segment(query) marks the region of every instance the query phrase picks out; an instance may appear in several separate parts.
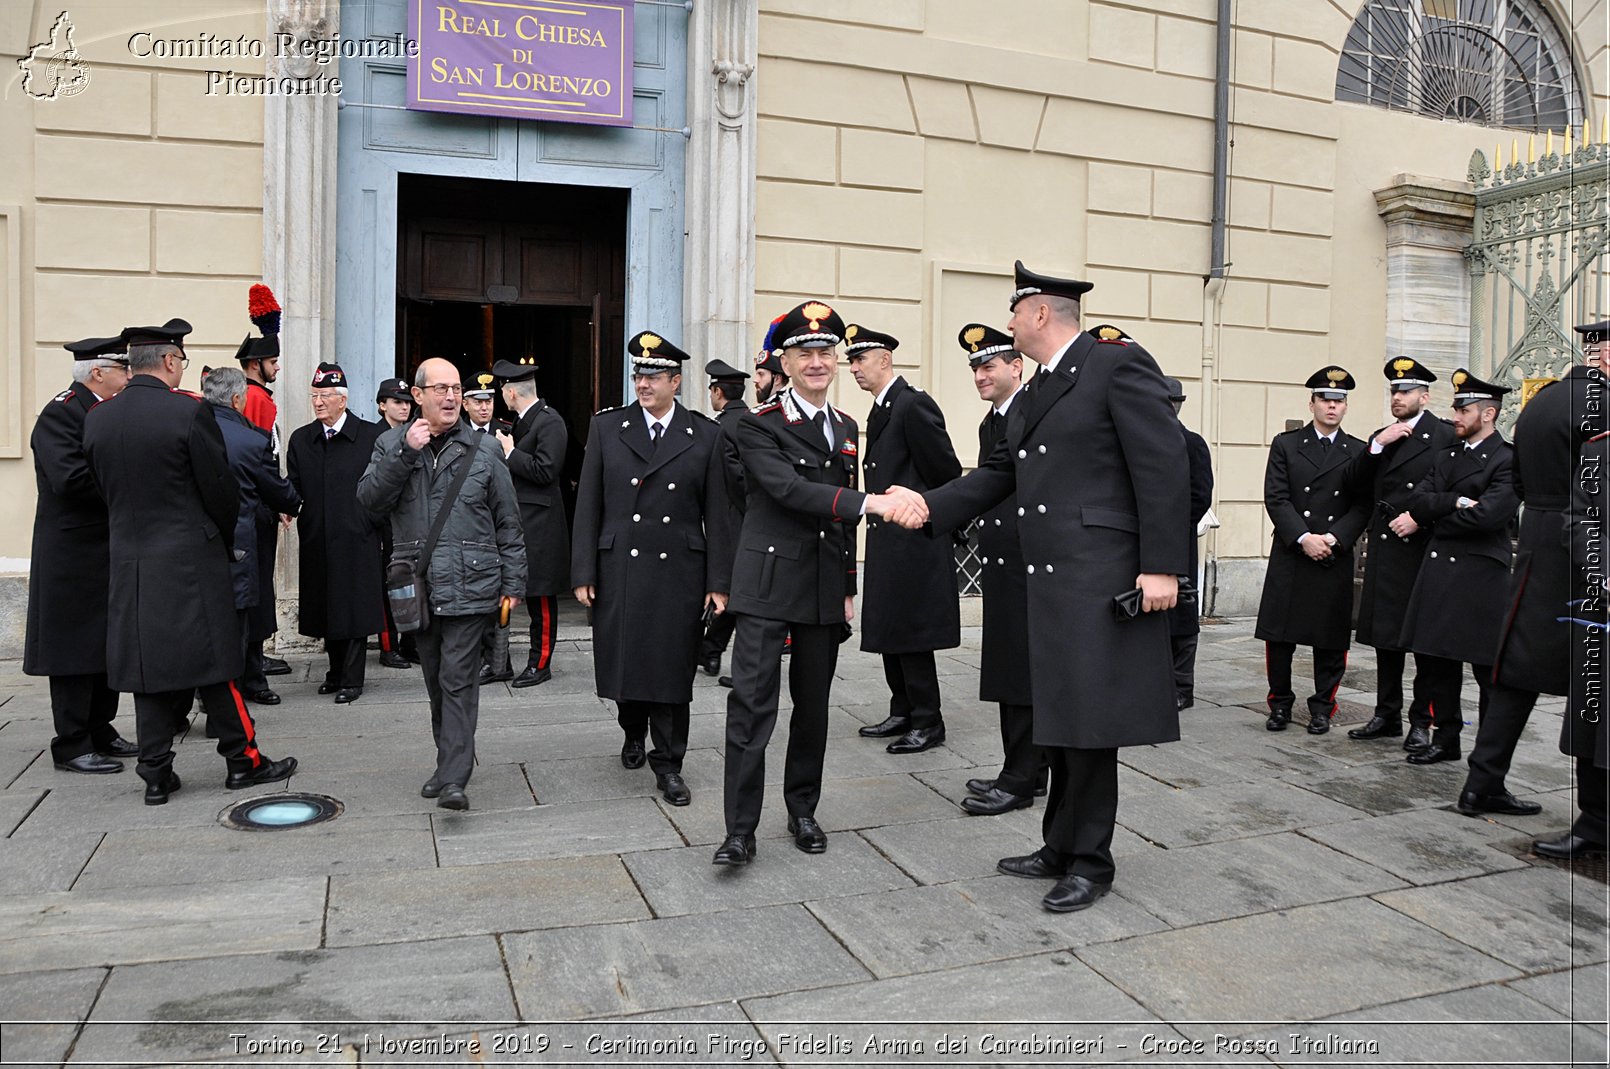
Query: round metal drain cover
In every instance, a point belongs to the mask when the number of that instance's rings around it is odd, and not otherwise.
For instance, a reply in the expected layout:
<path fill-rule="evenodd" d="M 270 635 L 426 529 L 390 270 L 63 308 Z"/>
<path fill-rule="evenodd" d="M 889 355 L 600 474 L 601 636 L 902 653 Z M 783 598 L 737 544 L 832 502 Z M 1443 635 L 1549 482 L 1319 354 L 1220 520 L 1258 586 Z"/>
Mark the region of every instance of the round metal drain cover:
<path fill-rule="evenodd" d="M 225 810 L 222 820 L 225 825 L 239 830 L 258 831 L 276 831 L 304 827 L 332 820 L 343 811 L 342 803 L 327 796 L 302 793 L 289 793 L 253 798 Z"/>

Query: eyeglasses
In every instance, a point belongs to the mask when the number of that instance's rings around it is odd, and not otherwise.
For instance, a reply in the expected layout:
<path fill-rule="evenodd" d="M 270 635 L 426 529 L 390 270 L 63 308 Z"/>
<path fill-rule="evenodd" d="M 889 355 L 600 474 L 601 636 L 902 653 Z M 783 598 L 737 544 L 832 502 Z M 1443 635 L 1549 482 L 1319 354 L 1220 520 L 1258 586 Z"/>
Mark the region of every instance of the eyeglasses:
<path fill-rule="evenodd" d="M 327 403 L 341 396 L 338 391 L 323 391 L 321 392 L 310 392 L 309 396 L 312 403 Z"/>
<path fill-rule="evenodd" d="M 450 384 L 439 383 L 426 385 L 421 389 L 433 393 L 439 398 L 462 395 L 463 391 L 462 385 L 457 383 Z"/>
<path fill-rule="evenodd" d="M 182 369 L 187 369 L 190 362 L 189 357 L 181 352 L 178 354 L 168 354 L 171 355 L 177 355 L 177 359 L 180 361 Z"/>

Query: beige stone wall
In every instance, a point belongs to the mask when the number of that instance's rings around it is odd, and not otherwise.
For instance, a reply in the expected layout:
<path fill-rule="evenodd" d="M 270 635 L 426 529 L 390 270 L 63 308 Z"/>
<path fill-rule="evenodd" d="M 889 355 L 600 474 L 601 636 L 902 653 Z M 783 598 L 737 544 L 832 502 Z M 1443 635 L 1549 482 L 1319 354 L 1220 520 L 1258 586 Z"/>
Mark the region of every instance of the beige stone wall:
<path fill-rule="evenodd" d="M 1211 0 L 1042 0 L 990 6 L 987 19 L 970 0 L 917 0 L 871 5 L 839 0 L 762 0 L 756 320 L 762 322 L 805 294 L 831 298 L 846 313 L 899 336 L 902 371 L 940 399 L 963 460 L 973 460 L 980 406 L 954 339 L 959 326 L 973 317 L 1004 326 L 1011 261 L 1094 280 L 1086 317 L 1122 325 L 1187 385 L 1186 424 L 1207 429 L 1216 455 L 1219 531 L 1211 552 L 1253 564 L 1265 553 L 1271 530 L 1260 501 L 1267 442 L 1289 419 L 1307 419 L 1305 377 L 1329 361 L 1349 367 L 1360 381 L 1346 427 L 1365 435 L 1385 418 L 1385 249 L 1373 192 L 1404 172 L 1463 181 L 1471 154 L 1510 134 L 1333 101 L 1337 60 L 1357 4 L 1315 0 L 1240 0 L 1236 7 L 1227 283 L 1219 309 L 1204 308 L 1203 283 L 1210 257 L 1215 3 Z M 1576 29 L 1595 130 L 1605 111 L 1605 0 L 1578 7 Z M 838 403 L 859 415 L 869 406 L 846 374 L 838 381 Z M 1218 341 L 1212 388 L 1203 383 L 1204 357 Z"/>
<path fill-rule="evenodd" d="M 27 558 L 30 548 L 34 475 L 26 440 L 37 410 L 71 381 L 63 342 L 180 316 L 193 324 L 187 385 L 195 387 L 203 364 L 227 363 L 250 326 L 245 313 L 247 286 L 259 278 L 262 250 L 262 104 L 260 98 L 205 95 L 204 69 L 262 74 L 262 60 L 140 57 L 131 52 L 130 38 L 139 32 L 166 38 L 264 36 L 266 21 L 261 0 L 75 0 L 70 7 L 74 43 L 90 74 L 85 90 L 67 99 L 33 100 L 21 90 L 17 60 L 48 36 L 62 5 L 22 0 L 0 5 L 0 137 L 6 163 L 0 170 L 0 253 L 14 241 L 19 268 L 13 278 L 0 262 L 0 451 L 0 499 L 12 503 L 0 525 L 0 558 Z"/>

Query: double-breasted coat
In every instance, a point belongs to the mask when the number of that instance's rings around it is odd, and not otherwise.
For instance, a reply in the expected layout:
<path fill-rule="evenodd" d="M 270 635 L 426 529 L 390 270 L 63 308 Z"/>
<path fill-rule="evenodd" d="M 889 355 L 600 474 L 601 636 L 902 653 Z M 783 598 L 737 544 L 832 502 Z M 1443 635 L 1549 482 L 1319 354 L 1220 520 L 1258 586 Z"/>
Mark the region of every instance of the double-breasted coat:
<path fill-rule="evenodd" d="M 1610 586 L 1607 582 L 1606 540 L 1610 535 L 1610 439 L 1601 433 L 1583 444 L 1579 463 L 1573 467 L 1574 479 L 1569 517 L 1569 544 L 1573 605 L 1570 614 L 1576 622 L 1568 626 L 1569 640 L 1576 652 L 1570 657 L 1570 694 L 1563 719 L 1560 747 L 1565 754 L 1592 759 L 1599 768 L 1610 768 L 1610 733 L 1605 724 L 1607 713 L 1606 675 L 1610 657 L 1610 637 L 1603 628 L 1610 622 Z"/>
<path fill-rule="evenodd" d="M 1017 500 L 1015 494 L 979 516 L 978 550 L 982 564 L 980 578 L 983 594 L 983 617 L 979 690 L 981 701 L 1024 706 L 1032 704 L 1029 660 L 1028 579 L 1018 533 Z M 1014 424 L 1021 424 L 1025 407 L 1021 389 L 1012 399 L 1004 416 L 997 416 L 993 407 L 979 426 L 978 466 L 983 466 Z"/>
<path fill-rule="evenodd" d="M 1025 405 L 1023 416 L 980 468 L 926 495 L 934 535 L 948 543 L 950 530 L 1015 495 L 1028 595 L 1029 658 L 1034 712 L 1034 743 L 1045 746 L 1097 749 L 1173 741 L 1180 737 L 1166 614 L 1146 613 L 1119 622 L 1112 601 L 1133 588 L 1140 573 L 1179 575 L 1186 571 L 1188 490 L 1184 449 L 1163 376 L 1153 358 L 1140 345 L 1080 334 L 1066 347 L 1053 373 L 1040 372 L 1012 406 Z"/>
<path fill-rule="evenodd" d="M 577 494 L 570 569 L 572 584 L 597 588 L 592 610 L 596 691 L 603 698 L 680 704 L 691 701 L 705 595 L 729 591 L 732 557 L 719 426 L 714 421 L 676 404 L 660 444 L 653 445 L 642 405 L 636 403 L 599 412 L 591 421 Z"/>
<path fill-rule="evenodd" d="M 120 692 L 159 693 L 188 689 L 238 678 L 242 667 L 242 646 L 231 581 L 232 540 L 238 509 L 238 489 L 212 407 L 196 395 L 171 388 L 154 376 L 136 373 L 119 395 L 95 406 L 85 420 L 84 453 L 108 509 L 110 574 L 106 647 L 108 686 Z"/>
<path fill-rule="evenodd" d="M 1418 525 L 1431 528 L 1425 558 L 1412 590 L 1402 630 L 1407 648 L 1417 653 L 1486 666 L 1493 656 L 1506 599 L 1506 587 L 1512 559 L 1510 527 L 1517 510 L 1510 446 L 1496 430 L 1472 449 L 1458 441 L 1441 451 L 1426 478 L 1414 490 L 1408 510 Z M 1457 508 L 1460 496 L 1477 501 L 1476 506 Z"/>
<path fill-rule="evenodd" d="M 85 416 L 99 399 L 85 384 L 75 382 L 52 399 L 39 414 L 30 438 L 36 476 L 37 496 L 28 584 L 27 618 L 23 664 L 25 674 L 44 676 L 94 675 L 106 672 L 107 594 L 109 584 L 108 511 L 93 478 L 83 450 Z"/>
<path fill-rule="evenodd" d="M 895 654 L 953 648 L 960 644 L 959 602 L 953 542 L 868 516 L 865 552 L 861 622 L 861 649 L 866 652 Z M 867 493 L 883 493 L 896 484 L 922 493 L 960 477 L 961 467 L 950 442 L 941 411 L 931 396 L 896 376 L 868 416 L 863 481 Z"/>
<path fill-rule="evenodd" d="M 335 639 L 355 639 L 378 633 L 385 628 L 383 577 L 379 521 L 357 502 L 357 484 L 370 463 L 376 441 L 387 428 L 382 424 L 361 420 L 349 410 L 339 432 L 327 439 L 323 423 L 315 420 L 293 431 L 287 444 L 288 476 L 304 501 L 298 519 L 299 553 L 299 632 L 308 636 Z"/>
<path fill-rule="evenodd" d="M 569 574 L 571 551 L 561 485 L 568 445 L 568 430 L 564 419 L 543 400 L 539 400 L 516 421 L 512 434 L 515 446 L 506 459 L 518 502 L 526 549 L 527 575 L 527 597 L 541 597 L 568 593 L 572 588 Z"/>
<path fill-rule="evenodd" d="M 737 534 L 741 527 L 743 512 L 747 502 L 747 478 L 739 452 L 737 440 L 737 426 L 750 410 L 742 398 L 727 400 L 722 410 L 714 417 L 721 429 L 722 434 L 719 446 L 723 454 L 723 467 L 726 479 L 733 546 L 736 550 Z"/>
<path fill-rule="evenodd" d="M 1211 506 L 1213 486 L 1211 451 L 1204 438 L 1181 423 L 1178 428 L 1184 439 L 1188 464 L 1189 486 L 1189 512 L 1187 528 L 1189 555 L 1186 574 L 1195 584 L 1198 568 L 1198 546 L 1197 525 Z M 1200 634 L 1201 595 L 1199 591 L 1197 596 L 1188 601 L 1182 599 L 1168 614 L 1170 632 L 1174 637 Z"/>
<path fill-rule="evenodd" d="M 1370 503 L 1357 488 L 1351 461 L 1368 446 L 1357 438 L 1338 429 L 1333 442 L 1323 445 L 1312 424 L 1274 436 L 1265 475 L 1265 507 L 1275 527 L 1255 631 L 1258 640 L 1294 643 L 1324 649 L 1346 650 L 1350 645 L 1353 588 L 1352 547 L 1367 525 Z M 1337 540 L 1329 559 L 1312 561 L 1297 543 L 1303 533 L 1333 534 Z"/>
<path fill-rule="evenodd" d="M 1358 642 L 1383 650 L 1407 650 L 1402 631 L 1410 594 L 1424 558 L 1431 531 L 1423 528 L 1407 538 L 1401 538 L 1389 529 L 1389 522 L 1407 510 L 1416 486 L 1424 482 L 1437 458 L 1457 442 L 1452 423 L 1423 411 L 1412 433 L 1372 455 L 1367 441 L 1353 461 L 1359 496 L 1367 496 L 1370 508 L 1366 539 L 1368 548 L 1356 632 Z M 1372 441 L 1384 427 L 1370 436 Z"/>

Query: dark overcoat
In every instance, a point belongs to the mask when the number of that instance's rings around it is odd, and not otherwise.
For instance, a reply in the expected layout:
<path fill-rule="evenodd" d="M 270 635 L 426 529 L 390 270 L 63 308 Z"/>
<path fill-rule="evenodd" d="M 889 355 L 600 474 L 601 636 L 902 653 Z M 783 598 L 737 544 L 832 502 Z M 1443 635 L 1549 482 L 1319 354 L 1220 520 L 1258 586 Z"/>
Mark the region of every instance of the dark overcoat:
<path fill-rule="evenodd" d="M 1405 539 L 1391 532 L 1389 522 L 1406 511 L 1416 486 L 1425 480 L 1435 460 L 1457 442 L 1452 424 L 1424 411 L 1411 435 L 1386 446 L 1380 454 L 1371 454 L 1368 442 L 1353 461 L 1359 496 L 1367 495 L 1370 508 L 1367 541 L 1368 547 L 1357 624 L 1357 640 L 1363 644 L 1386 650 L 1407 650 L 1402 630 L 1410 595 L 1432 533 L 1424 527 Z"/>
<path fill-rule="evenodd" d="M 108 593 L 107 676 L 112 690 L 155 694 L 235 680 L 242 672 L 242 651 L 230 571 L 232 542 L 238 510 L 238 489 L 212 407 L 196 395 L 171 388 L 154 376 L 136 373 L 119 395 L 93 407 L 85 422 L 84 453 L 108 508 L 110 576 Z"/>
<path fill-rule="evenodd" d="M 1427 476 L 1414 490 L 1409 510 L 1417 525 L 1432 528 L 1424 561 L 1411 592 L 1402 632 L 1408 648 L 1416 653 L 1485 666 L 1493 655 L 1502 620 L 1512 556 L 1510 528 L 1518 507 L 1513 481 L 1512 448 L 1496 431 L 1470 450 L 1460 441 L 1441 451 Z M 1477 501 L 1476 506 L 1460 509 L 1455 506 L 1461 496 Z"/>
<path fill-rule="evenodd" d="M 1324 447 L 1311 424 L 1274 436 L 1266 468 L 1264 504 L 1275 527 L 1255 632 L 1256 639 L 1343 650 L 1350 647 L 1353 587 L 1352 547 L 1367 525 L 1370 502 L 1356 487 L 1351 462 L 1367 445 L 1339 429 L 1333 443 Z M 1333 534 L 1338 541 L 1324 562 L 1310 560 L 1296 542 L 1302 533 Z"/>
<path fill-rule="evenodd" d="M 1213 487 L 1211 452 L 1204 438 L 1181 423 L 1179 429 L 1185 441 L 1189 472 L 1189 522 L 1187 526 L 1189 545 L 1188 569 L 1185 573 L 1194 585 L 1197 581 L 1198 559 L 1198 539 L 1196 527 L 1211 506 Z M 1200 633 L 1201 591 L 1188 602 L 1182 601 L 1168 613 L 1170 634 L 1176 636 L 1196 635 Z"/>
<path fill-rule="evenodd" d="M 743 399 L 727 400 L 725 407 L 714 417 L 722 431 L 719 447 L 723 454 L 723 466 L 726 479 L 729 508 L 729 519 L 735 548 L 747 498 L 747 479 L 739 453 L 736 430 L 738 424 L 750 411 Z"/>
<path fill-rule="evenodd" d="M 231 569 L 236 608 L 250 609 L 258 605 L 261 594 L 261 570 L 274 568 L 273 542 L 259 543 L 262 513 L 295 515 L 301 507 L 301 499 L 294 486 L 280 474 L 270 437 L 243 415 L 230 408 L 214 405 L 216 418 L 224 438 L 230 467 L 236 478 L 240 499 L 234 538 L 236 556 Z M 270 554 L 265 559 L 262 548 Z"/>
<path fill-rule="evenodd" d="M 983 592 L 983 612 L 979 696 L 982 701 L 1026 706 L 1032 704 L 1029 657 L 1028 582 L 1018 531 L 1017 500 L 1015 494 L 979 516 L 978 550 L 982 564 L 980 579 Z M 979 426 L 978 466 L 983 466 L 1013 425 L 1022 423 L 1025 406 L 1021 389 L 1013 398 L 1004 417 L 996 419 L 993 407 Z"/>
<path fill-rule="evenodd" d="M 848 415 L 829 405 L 833 443 L 804 416 L 791 391 L 785 390 L 738 421 L 736 435 L 748 492 L 733 570 L 730 611 L 794 623 L 824 625 L 845 623 L 845 599 L 857 594 L 856 534 L 865 497 L 858 489 L 857 425 Z"/>
<path fill-rule="evenodd" d="M 517 420 L 513 431 L 514 447 L 507 460 L 518 504 L 526 548 L 527 597 L 541 597 L 568 593 L 573 589 L 569 574 L 571 551 L 561 485 L 568 445 L 568 430 L 564 419 L 544 401 L 539 400 Z"/>
<path fill-rule="evenodd" d="M 570 569 L 572 584 L 597 588 L 592 610 L 596 692 L 605 699 L 676 703 L 690 702 L 706 593 L 729 591 L 732 558 L 719 427 L 714 421 L 677 404 L 658 449 L 652 444 L 642 406 L 637 403 L 597 413 L 590 424 L 577 496 Z"/>
<path fill-rule="evenodd" d="M 1514 428 L 1514 481 L 1516 494 L 1525 505 L 1503 624 L 1497 636 L 1498 650 L 1492 656 L 1497 680 L 1511 687 L 1551 694 L 1565 694 L 1570 673 L 1570 630 L 1558 622 L 1560 605 L 1569 600 L 1571 570 L 1565 544 L 1565 524 L 1572 491 L 1571 482 L 1583 442 L 1602 427 L 1604 408 L 1610 404 L 1610 389 L 1600 371 L 1578 364 L 1560 381 L 1542 388 L 1524 406 Z"/>
<path fill-rule="evenodd" d="M 861 609 L 861 650 L 874 653 L 928 652 L 960 645 L 959 600 L 953 542 L 868 516 Z M 867 493 L 881 493 L 897 485 L 923 493 L 960 477 L 961 466 L 953 450 L 941 411 L 932 397 L 897 376 L 889 385 L 881 404 L 875 404 L 868 418 L 863 482 Z"/>
<path fill-rule="evenodd" d="M 30 438 L 36 476 L 37 495 L 28 583 L 27 619 L 23 664 L 25 674 L 48 676 L 92 675 L 106 672 L 107 604 L 109 573 L 107 509 L 91 473 L 83 451 L 85 416 L 99 399 L 86 385 L 76 382 L 53 398 L 39 414 Z"/>
<path fill-rule="evenodd" d="M 1012 406 L 1025 405 L 1023 419 L 977 470 L 926 495 L 935 536 L 949 542 L 949 531 L 1016 495 L 1027 584 L 1035 744 L 1047 746 L 1095 749 L 1173 741 L 1180 738 L 1167 619 L 1165 613 L 1146 613 L 1121 622 L 1113 615 L 1113 597 L 1133 589 L 1140 573 L 1182 575 L 1187 567 L 1188 487 L 1184 448 L 1163 376 L 1153 358 L 1138 344 L 1102 340 L 1081 332 L 1063 354 L 1053 374 L 1039 373 Z"/>
<path fill-rule="evenodd" d="M 1610 651 L 1610 638 L 1605 629 L 1610 623 L 1610 591 L 1607 587 L 1607 538 L 1610 534 L 1610 439 L 1600 434 L 1584 444 L 1575 473 L 1569 517 L 1572 598 L 1570 639 L 1574 652 L 1570 658 L 1570 694 L 1563 719 L 1560 747 L 1565 754 L 1589 758 L 1600 768 L 1610 767 L 1610 731 L 1604 726 L 1610 700 L 1606 685 Z"/>
<path fill-rule="evenodd" d="M 324 424 L 316 420 L 294 430 L 287 443 L 288 475 L 304 501 L 298 520 L 299 549 L 299 632 L 315 638 L 354 639 L 376 634 L 385 628 L 379 521 L 357 503 L 357 484 L 368 466 L 377 440 L 387 426 L 360 419 L 349 410 L 339 433 L 326 440 Z"/>

